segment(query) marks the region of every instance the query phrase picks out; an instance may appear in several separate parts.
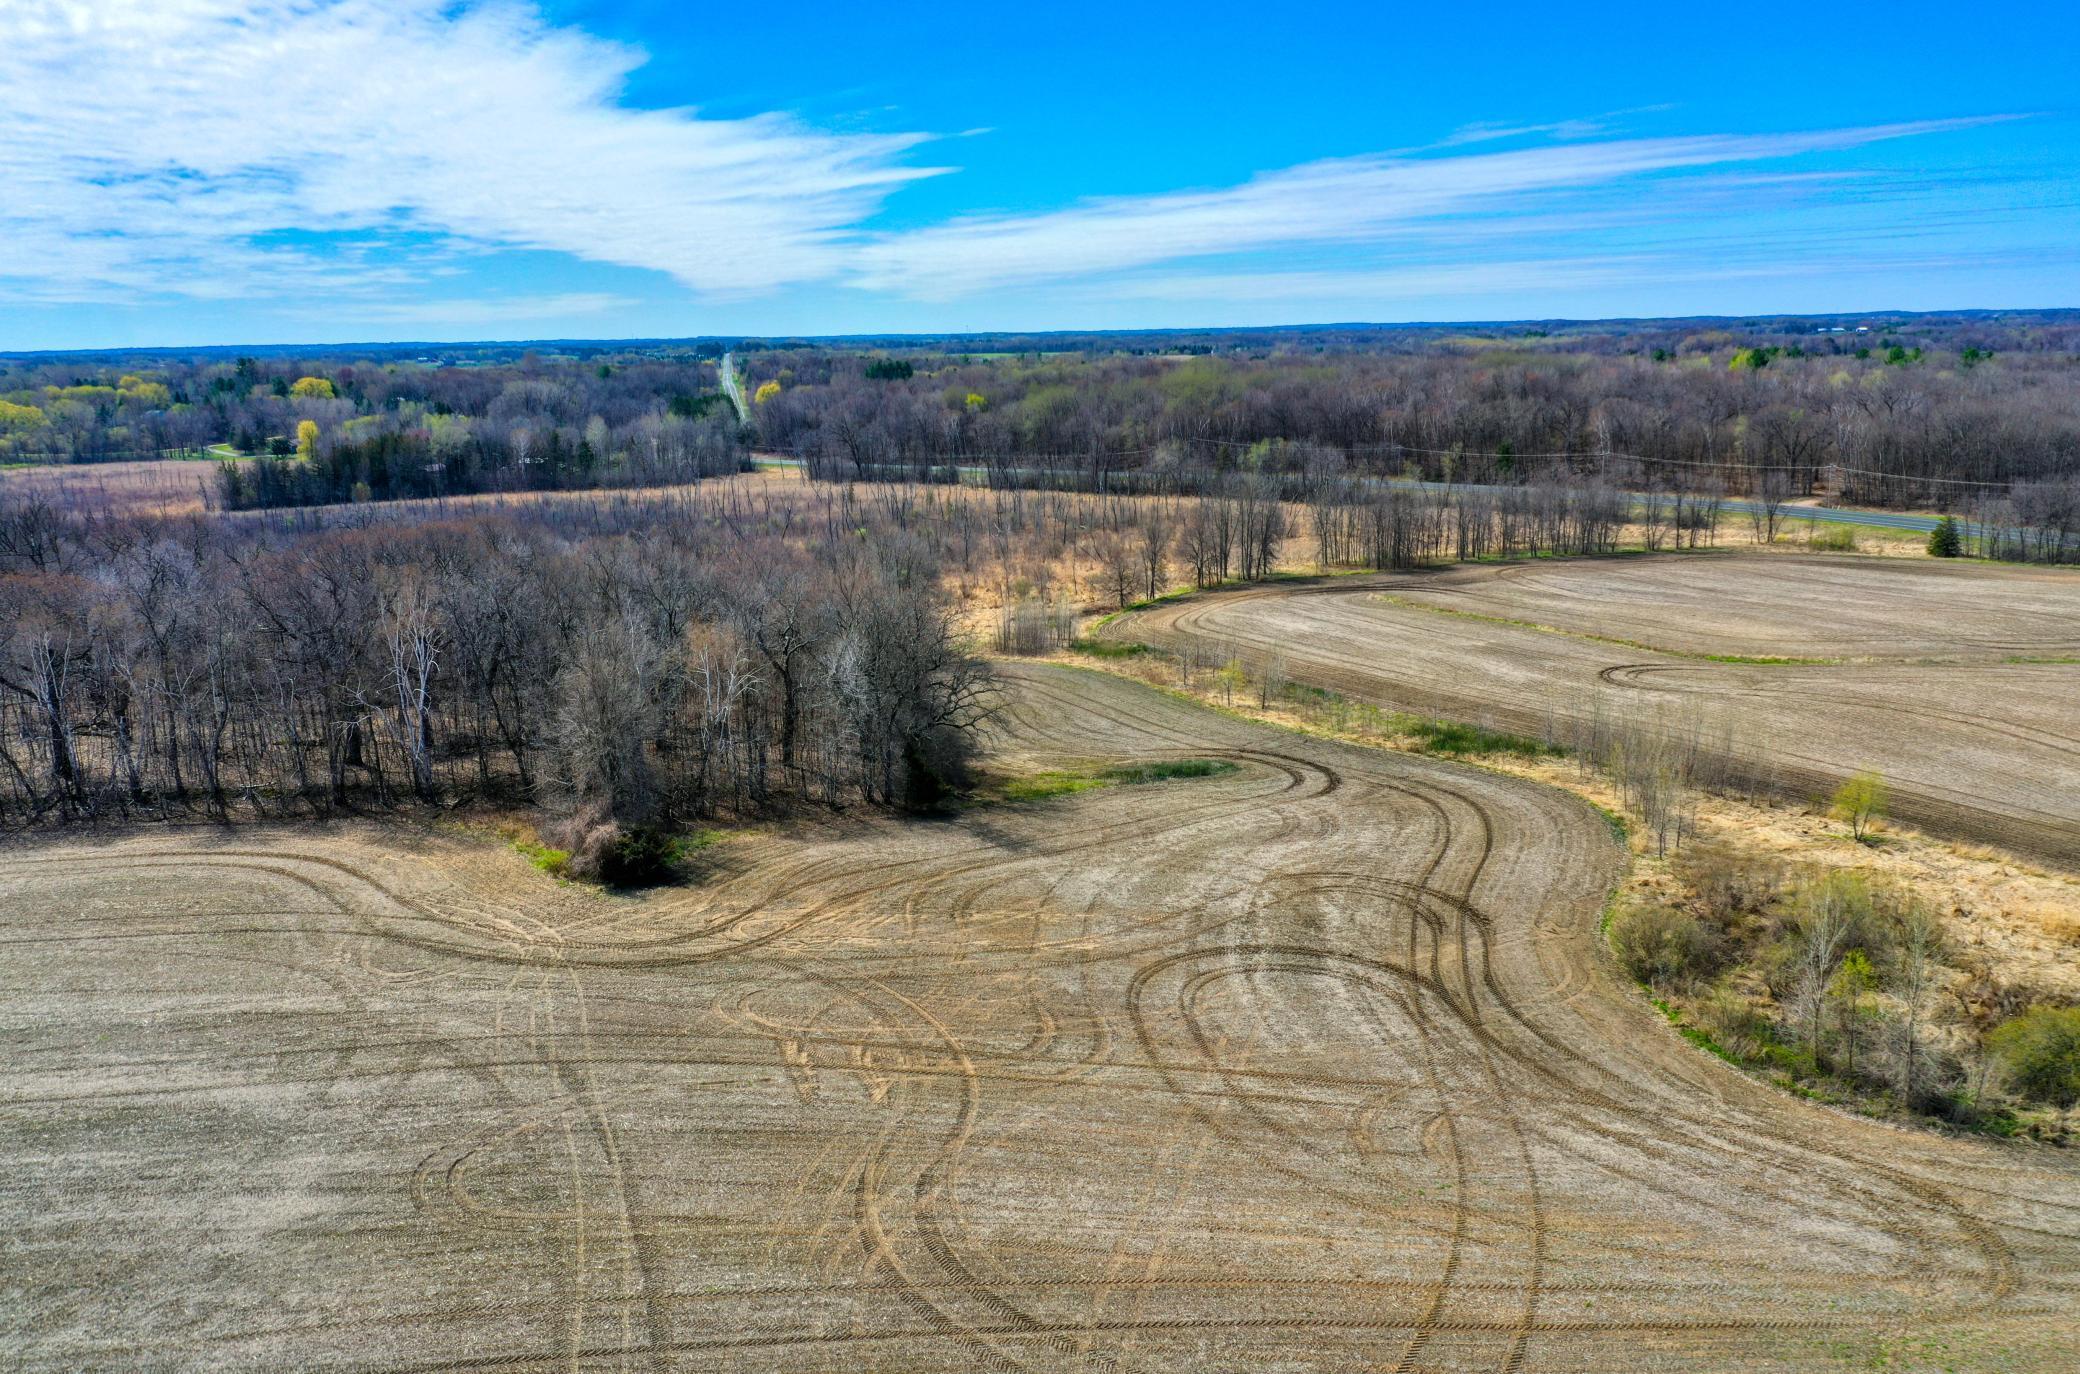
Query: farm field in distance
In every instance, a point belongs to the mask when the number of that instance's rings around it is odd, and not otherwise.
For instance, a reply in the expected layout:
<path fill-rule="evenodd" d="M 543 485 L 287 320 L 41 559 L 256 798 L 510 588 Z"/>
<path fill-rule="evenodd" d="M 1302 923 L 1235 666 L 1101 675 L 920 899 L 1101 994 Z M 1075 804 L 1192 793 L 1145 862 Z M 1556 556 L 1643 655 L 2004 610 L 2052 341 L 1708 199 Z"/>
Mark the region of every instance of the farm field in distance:
<path fill-rule="evenodd" d="M 2080 583 L 2062 572 L 1896 560 L 1715 554 L 1507 564 L 1258 587 L 1170 602 L 1112 622 L 1107 637 L 1261 661 L 1276 654 L 1294 680 L 1408 711 L 1479 722 L 1534 736 L 1578 728 L 1599 716 L 1659 720 L 1667 729 L 1697 729 L 1770 784 L 1821 797 L 1854 771 L 1873 768 L 1890 782 L 1895 814 L 1928 830 L 2041 855 L 2071 869 L 2080 859 Z"/>

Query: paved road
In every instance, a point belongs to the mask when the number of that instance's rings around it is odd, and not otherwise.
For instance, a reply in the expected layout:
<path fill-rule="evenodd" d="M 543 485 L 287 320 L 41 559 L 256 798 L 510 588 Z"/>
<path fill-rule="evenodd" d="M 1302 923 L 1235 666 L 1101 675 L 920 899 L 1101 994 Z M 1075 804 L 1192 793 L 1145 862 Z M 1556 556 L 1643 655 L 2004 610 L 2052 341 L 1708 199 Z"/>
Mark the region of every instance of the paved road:
<path fill-rule="evenodd" d="M 750 414 L 735 373 L 732 353 L 725 352 L 719 366 L 721 388 L 732 404 L 738 415 L 740 423 L 750 423 Z"/>
<path fill-rule="evenodd" d="M 1800 506 L 1783 506 L 1781 520 L 1813 520 L 1823 523 L 1846 524 L 1918 532 L 1930 532 L 1936 528 L 1942 517 L 1903 513 L 1841 508 Z M 1722 509 L 1730 514 L 1753 515 L 1758 505 L 1748 500 L 1729 499 L 1722 503 Z M 1958 520 L 1960 534 L 1976 536 L 1982 532 L 1978 523 Z"/>

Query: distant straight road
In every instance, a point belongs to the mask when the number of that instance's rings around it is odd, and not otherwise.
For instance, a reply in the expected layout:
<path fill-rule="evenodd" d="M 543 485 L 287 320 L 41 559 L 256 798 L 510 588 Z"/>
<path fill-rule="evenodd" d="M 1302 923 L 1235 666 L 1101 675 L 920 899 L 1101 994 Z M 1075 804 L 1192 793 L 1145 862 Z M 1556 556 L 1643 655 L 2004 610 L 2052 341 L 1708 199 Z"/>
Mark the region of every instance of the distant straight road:
<path fill-rule="evenodd" d="M 733 353 L 725 352 L 719 366 L 721 388 L 733 406 L 741 423 L 749 424 L 750 419 L 749 410 L 734 370 Z"/>

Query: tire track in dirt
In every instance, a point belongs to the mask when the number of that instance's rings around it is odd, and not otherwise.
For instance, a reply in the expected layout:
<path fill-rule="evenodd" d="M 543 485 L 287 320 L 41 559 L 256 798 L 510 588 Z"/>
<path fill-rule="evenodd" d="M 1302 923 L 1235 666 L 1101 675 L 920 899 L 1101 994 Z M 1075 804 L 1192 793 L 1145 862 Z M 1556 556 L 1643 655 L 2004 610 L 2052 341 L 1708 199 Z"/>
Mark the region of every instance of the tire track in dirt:
<path fill-rule="evenodd" d="M 1257 664 L 1278 653 L 1292 679 L 1392 709 L 1464 720 L 1536 736 L 1557 721 L 1583 723 L 1597 700 L 1615 712 L 1653 676 L 1685 678 L 1684 694 L 1733 732 L 1736 748 L 1724 763 L 1765 785 L 1822 795 L 1858 768 L 1874 768 L 1888 776 L 1899 817 L 1934 832 L 2016 849 L 2072 867 L 2080 864 L 2080 737 L 2061 727 L 2080 682 L 2080 665 L 2009 663 L 2014 653 L 2063 653 L 2051 620 L 2004 604 L 2021 587 L 2039 604 L 2065 607 L 2057 624 L 2080 623 L 2080 580 L 1978 569 L 1983 576 L 1933 576 L 1910 565 L 1732 556 L 1588 561 L 1542 568 L 1546 580 L 1622 577 L 1635 597 L 1594 603 L 1606 633 L 1637 639 L 1657 632 L 1654 597 L 1664 595 L 1683 617 L 1666 655 L 1642 657 L 1638 648 L 1540 624 L 1555 602 L 1523 568 L 1462 569 L 1443 574 L 1391 574 L 1206 594 L 1123 616 L 1100 633 L 1169 650 L 1197 647 Z M 1807 595 L 1761 605 L 1760 587 L 1814 585 L 1822 577 L 1863 578 L 1868 590 L 1903 589 L 1855 611 L 1864 636 L 1883 634 L 1910 651 L 1889 658 L 1865 654 L 1838 664 L 1701 661 L 1712 655 L 1801 654 L 1838 648 L 1824 637 L 1828 613 Z M 1690 584 L 1707 575 L 1735 582 L 1747 601 L 1718 604 Z M 1913 677 L 1912 698 L 1859 690 L 1880 674 Z M 1992 639 L 1936 628 L 1976 622 L 2013 627 Z M 1478 616 L 1443 614 L 1450 602 L 1478 596 Z M 1383 590 L 1417 599 L 1404 605 L 1378 602 Z M 1772 626 L 1782 642 L 1756 642 Z"/>
<path fill-rule="evenodd" d="M 27 1370 L 322 1365 L 375 1370 L 885 1367 L 919 1371 L 1177 1369 L 1240 1364 L 1345 1369 L 1725 1370 L 1818 1363 L 1821 1340 L 1964 1325 L 2002 1342 L 2067 1340 L 2080 1273 L 2076 1173 L 2045 1156 L 1912 1138 L 1759 1093 L 1671 1043 L 1593 957 L 1595 915 L 1614 860 L 1600 820 L 1555 793 L 1458 768 L 1283 736 L 1091 674 L 1016 666 L 1005 673 L 1016 704 L 993 747 L 1019 765 L 1210 757 L 1238 762 L 1236 773 L 977 812 L 933 827 L 857 826 L 805 844 L 746 843 L 707 890 L 609 902 L 549 884 L 510 856 L 448 845 L 404 855 L 372 827 L 174 841 L 163 835 L 0 855 L 0 984 L 24 990 L 32 1038 L 0 1070 L 0 1145 L 49 1183 L 0 1185 L 31 1286 L 81 1263 L 76 1219 L 110 1207 L 134 1237 L 105 1286 L 113 1313 L 92 1319 L 54 1287 L 33 1288 L 18 1349 Z M 233 1247 L 211 1248 L 232 1216 L 256 1219 Z"/>

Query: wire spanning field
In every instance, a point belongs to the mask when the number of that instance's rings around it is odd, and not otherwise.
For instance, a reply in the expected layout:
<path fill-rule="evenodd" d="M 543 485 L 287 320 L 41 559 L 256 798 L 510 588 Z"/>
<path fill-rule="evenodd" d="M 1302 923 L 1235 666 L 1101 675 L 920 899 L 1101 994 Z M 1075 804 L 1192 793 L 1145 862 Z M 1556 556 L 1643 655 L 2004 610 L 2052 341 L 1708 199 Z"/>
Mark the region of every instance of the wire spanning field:
<path fill-rule="evenodd" d="M 1873 560 L 1711 555 L 1488 566 L 1249 589 L 1167 603 L 1116 621 L 1107 633 L 1171 648 L 1192 644 L 1258 661 L 1279 653 L 1294 679 L 1379 704 L 1533 734 L 1599 709 L 1619 715 L 1695 706 L 1730 733 L 1733 746 L 1778 781 L 1819 795 L 1859 768 L 1884 773 L 1900 818 L 1934 831 L 2019 849 L 2080 868 L 2080 578 L 2067 573 Z"/>
<path fill-rule="evenodd" d="M 998 757 L 1014 767 L 1187 757 L 1232 759 L 1236 771 L 804 841 L 738 841 L 708 887 L 635 900 L 554 885 L 505 852 L 374 828 L 142 834 L 106 844 L 22 847 L 0 859 L 7 1053 L 0 1065 L 8 1346 L 18 1369 L 658 1370 L 1736 1370 L 1823 1367 L 1924 1339 L 1961 1353 L 1956 1368 L 2055 1369 L 2080 1337 L 2080 1176 L 2060 1154 L 1911 1136 L 1799 1103 L 1718 1066 L 1675 1038 L 1597 956 L 1596 913 L 1619 858 L 1601 818 L 1557 791 L 1469 770 L 1271 733 L 1106 677 L 1039 668 L 1016 671 Z"/>

